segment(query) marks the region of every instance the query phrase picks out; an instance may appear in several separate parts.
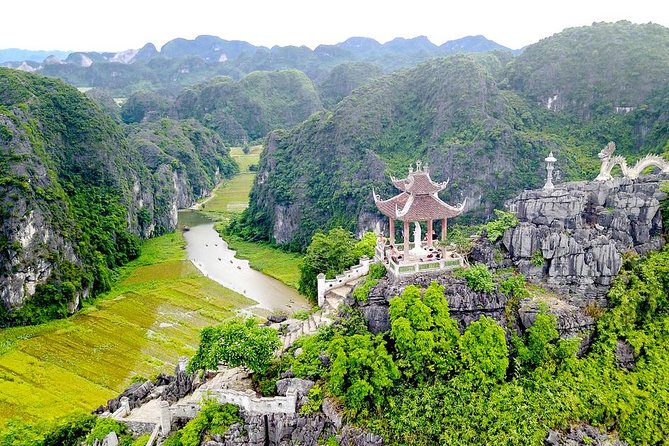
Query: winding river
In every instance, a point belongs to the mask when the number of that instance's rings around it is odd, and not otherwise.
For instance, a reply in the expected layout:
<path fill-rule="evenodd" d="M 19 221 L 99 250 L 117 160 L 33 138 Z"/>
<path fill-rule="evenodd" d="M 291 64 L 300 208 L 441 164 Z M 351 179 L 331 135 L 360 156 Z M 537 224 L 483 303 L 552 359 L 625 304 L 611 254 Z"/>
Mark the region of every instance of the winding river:
<path fill-rule="evenodd" d="M 294 289 L 273 278 L 251 268 L 247 260 L 242 260 L 235 257 L 236 252 L 230 249 L 214 228 L 214 223 L 201 213 L 191 210 L 179 211 L 179 223 L 180 229 L 187 225 L 190 229 L 184 232 L 188 259 L 206 276 L 226 287 L 243 295 L 258 303 L 250 309 L 258 309 L 283 312 L 290 314 L 299 309 L 308 309 L 309 305 L 305 298 Z"/>

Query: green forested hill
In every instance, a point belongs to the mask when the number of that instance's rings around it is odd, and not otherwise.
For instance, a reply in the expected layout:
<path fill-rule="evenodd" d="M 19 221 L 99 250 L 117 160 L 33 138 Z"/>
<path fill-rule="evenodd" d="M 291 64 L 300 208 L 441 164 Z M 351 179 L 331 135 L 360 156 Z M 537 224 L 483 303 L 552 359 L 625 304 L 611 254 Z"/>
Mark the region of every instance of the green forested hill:
<path fill-rule="evenodd" d="M 581 117 L 595 119 L 600 115 L 615 112 L 615 107 L 637 107 L 654 91 L 669 82 L 669 29 L 655 24 L 636 25 L 629 22 L 597 23 L 588 27 L 570 28 L 530 46 L 509 66 L 508 75 L 510 86 L 538 103 L 552 109 L 572 112 Z"/>
<path fill-rule="evenodd" d="M 353 90 L 375 78 L 380 77 L 383 73 L 382 69 L 377 65 L 364 62 L 358 62 L 356 63 L 347 63 L 339 65 L 332 69 L 326 79 L 319 84 L 319 89 L 322 102 L 326 108 L 331 108 L 342 99 L 350 94 Z"/>
<path fill-rule="evenodd" d="M 295 70 L 275 71 L 277 72 L 263 71 L 253 72 L 238 82 L 228 77 L 219 77 L 186 89 L 177 97 L 175 107 L 179 118 L 195 118 L 221 135 L 225 141 L 232 143 L 240 143 L 254 140 L 263 137 L 272 129 L 290 127 L 304 120 L 313 113 L 322 109 L 318 94 L 311 80 L 302 72 Z"/>
<path fill-rule="evenodd" d="M 616 39 L 620 54 L 638 53 L 639 37 L 630 27 L 642 34 L 669 35 L 668 29 L 622 22 L 564 31 L 527 49 L 524 55 L 512 60 L 506 54 L 460 55 L 429 61 L 413 69 L 400 71 L 380 78 L 354 91 L 331 111 L 311 118 L 298 128 L 271 136 L 262 160 L 252 202 L 243 223 L 246 233 L 303 248 L 315 229 L 340 225 L 355 229 L 373 226 L 378 219 L 370 192 L 373 186 L 386 197 L 395 192 L 389 185 L 388 173 L 403 177 L 409 164 L 419 158 L 429 163 L 435 180 L 451 179 L 451 185 L 442 198 L 457 203 L 468 197 L 467 219 L 485 218 L 521 189 L 541 186 L 545 177 L 543 158 L 552 150 L 557 157 L 560 180 L 594 178 L 600 164 L 595 154 L 611 139 L 618 143 L 618 153 L 635 158 L 648 152 L 662 153 L 669 136 L 667 117 L 668 83 L 664 73 L 669 66 L 662 57 L 650 57 L 652 53 L 666 54 L 669 40 L 649 39 L 642 82 L 611 83 L 611 71 L 590 70 L 591 60 L 573 48 L 588 46 L 590 52 L 607 52 L 611 41 Z M 545 70 L 549 73 L 583 73 L 586 84 L 564 83 L 564 97 L 581 97 L 584 102 L 577 107 L 545 107 L 532 92 L 541 85 L 552 85 L 549 76 L 537 74 Z M 615 109 L 613 97 L 634 99 L 633 109 Z M 549 66 L 553 57 L 560 59 L 558 70 Z M 607 84 L 608 92 L 599 91 L 595 86 Z M 545 53 L 543 60 L 532 55 Z M 633 79 L 634 73 L 623 73 Z M 585 121 L 583 110 L 589 110 Z"/>
<path fill-rule="evenodd" d="M 175 206 L 189 204 L 213 184 L 216 171 L 221 175 L 230 175 L 236 168 L 219 139 L 211 142 L 215 135 L 198 125 L 183 123 L 179 129 L 191 142 L 190 147 L 180 147 L 181 134 L 161 134 L 162 128 L 148 128 L 146 132 L 156 131 L 153 137 L 143 133 L 130 143 L 123 128 L 91 99 L 61 81 L 8 69 L 0 69 L 0 195 L 2 202 L 0 220 L 0 324 L 33 322 L 65 315 L 77 308 L 79 302 L 109 288 L 113 269 L 138 255 L 139 236 L 148 236 L 172 229 L 176 223 Z M 137 140 L 154 141 L 172 156 L 161 163 L 149 165 L 146 145 L 139 144 Z M 195 158 L 195 153 L 206 146 L 203 157 Z M 212 145 L 216 146 L 217 157 L 210 157 Z"/>

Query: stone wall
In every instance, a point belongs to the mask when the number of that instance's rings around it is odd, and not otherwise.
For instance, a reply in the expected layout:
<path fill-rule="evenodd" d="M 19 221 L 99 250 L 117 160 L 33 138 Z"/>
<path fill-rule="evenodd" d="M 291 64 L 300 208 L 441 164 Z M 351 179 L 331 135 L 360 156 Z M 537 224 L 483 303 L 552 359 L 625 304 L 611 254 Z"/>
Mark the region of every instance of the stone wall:
<path fill-rule="evenodd" d="M 660 201 L 666 199 L 666 194 L 660 191 L 660 182 L 669 180 L 669 174 L 645 176 L 637 179 L 618 178 L 604 182 L 575 182 L 558 185 L 554 190 L 539 190 L 525 191 L 507 203 L 508 207 L 517 214 L 521 224 L 505 233 L 502 244 L 516 267 L 530 280 L 540 281 L 566 297 L 570 304 L 583 307 L 591 303 L 606 305 L 605 296 L 613 279 L 622 266 L 622 257 L 625 252 L 635 252 L 641 254 L 660 249 L 663 245 Z"/>
<path fill-rule="evenodd" d="M 354 266 L 332 279 L 326 279 L 325 275 L 321 273 L 317 276 L 318 302 L 319 307 L 323 306 L 325 295 L 328 291 L 345 286 L 349 282 L 368 274 L 369 270 L 369 266 L 373 261 L 364 255 L 359 261 L 359 264 Z"/>

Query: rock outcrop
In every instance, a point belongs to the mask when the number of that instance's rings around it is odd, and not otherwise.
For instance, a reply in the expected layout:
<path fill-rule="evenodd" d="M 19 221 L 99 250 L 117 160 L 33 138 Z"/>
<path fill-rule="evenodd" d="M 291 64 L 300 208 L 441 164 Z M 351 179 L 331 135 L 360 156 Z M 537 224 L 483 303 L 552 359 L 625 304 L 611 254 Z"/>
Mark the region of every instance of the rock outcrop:
<path fill-rule="evenodd" d="M 205 443 L 204 446 L 286 446 L 292 445 L 313 446 L 321 444 L 323 440 L 332 437 L 336 438 L 337 444 L 351 446 L 381 446 L 385 443 L 380 436 L 356 427 L 345 425 L 339 432 L 328 417 L 321 413 L 308 415 L 290 414 L 257 415 L 241 411 L 240 415 L 244 422 L 242 426 L 238 423 L 231 426 L 224 435 L 213 435 L 211 440 Z"/>
<path fill-rule="evenodd" d="M 641 254 L 660 249 L 663 245 L 660 201 L 666 199 L 666 194 L 660 190 L 660 183 L 669 179 L 669 175 L 650 175 L 634 179 L 618 178 L 604 182 L 575 182 L 558 185 L 554 190 L 539 190 L 525 191 L 506 204 L 517 214 L 521 224 L 505 232 L 502 244 L 513 262 L 529 280 L 540 281 L 567 298 L 570 303 L 582 308 L 589 304 L 606 305 L 605 296 L 615 276 L 622 266 L 622 257 L 625 252 L 635 252 Z"/>
<path fill-rule="evenodd" d="M 550 430 L 545 441 L 546 446 L 579 446 L 583 445 L 600 446 L 627 446 L 627 442 L 620 441 L 616 435 L 603 432 L 593 426 L 587 425 L 571 426 L 568 431 L 562 432 Z"/>
<path fill-rule="evenodd" d="M 485 315 L 505 325 L 505 307 L 508 299 L 500 292 L 484 293 L 471 290 L 464 279 L 453 276 L 447 272 L 441 274 L 425 273 L 419 274 L 394 282 L 386 278 L 379 280 L 378 284 L 370 290 L 368 300 L 364 302 L 356 302 L 351 298 L 347 299 L 347 304 L 359 307 L 368 323 L 369 329 L 373 334 L 390 330 L 389 303 L 390 299 L 401 294 L 405 287 L 412 284 L 426 289 L 433 280 L 445 287 L 445 296 L 449 304 L 451 316 L 457 320 L 462 330 L 472 322 Z"/>

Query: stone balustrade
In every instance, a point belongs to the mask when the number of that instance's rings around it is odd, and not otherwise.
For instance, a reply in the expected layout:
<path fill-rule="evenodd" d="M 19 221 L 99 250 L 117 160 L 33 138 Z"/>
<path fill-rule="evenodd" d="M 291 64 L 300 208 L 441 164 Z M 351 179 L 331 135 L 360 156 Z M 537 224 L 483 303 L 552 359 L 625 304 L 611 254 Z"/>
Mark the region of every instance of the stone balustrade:
<path fill-rule="evenodd" d="M 318 296 L 318 303 L 319 307 L 322 307 L 325 300 L 325 295 L 328 291 L 345 286 L 349 282 L 365 275 L 369 273 L 369 267 L 373 260 L 365 256 L 364 256 L 359 259 L 359 264 L 354 266 L 332 279 L 326 279 L 325 275 L 321 273 L 317 276 Z"/>

